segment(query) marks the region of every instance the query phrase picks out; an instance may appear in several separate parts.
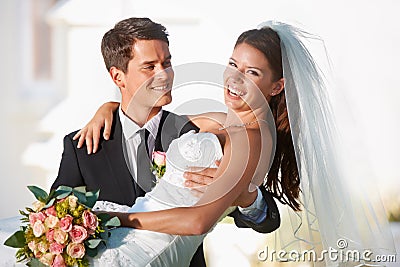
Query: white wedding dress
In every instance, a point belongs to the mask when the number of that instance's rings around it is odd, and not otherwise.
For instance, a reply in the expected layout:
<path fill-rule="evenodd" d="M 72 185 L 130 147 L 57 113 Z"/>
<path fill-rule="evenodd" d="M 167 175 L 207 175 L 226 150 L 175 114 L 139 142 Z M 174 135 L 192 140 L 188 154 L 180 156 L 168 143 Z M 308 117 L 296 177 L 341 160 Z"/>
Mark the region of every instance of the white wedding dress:
<path fill-rule="evenodd" d="M 165 174 L 151 192 L 147 193 L 144 197 L 138 198 L 132 207 L 123 206 L 113 203 L 98 200 L 93 210 L 121 211 L 126 212 L 143 212 L 169 209 L 175 207 L 192 206 L 200 199 L 183 186 L 184 179 L 182 175 L 187 168 L 192 166 L 203 167 L 216 167 L 214 162 L 222 157 L 222 150 L 218 138 L 212 133 L 195 133 L 191 131 L 172 142 L 167 153 L 167 165 Z M 90 266 L 179 266 L 188 266 L 193 255 L 206 235 L 192 236 L 180 236 L 122 227 L 112 230 L 106 247 L 101 248 L 100 253 L 94 258 L 90 259 Z M 0 222 L 0 241 L 2 242 L 18 228 L 19 222 L 14 226 L 8 221 L 8 229 Z M 3 258 L 3 248 L 0 252 L 0 259 L 7 258 L 10 264 L 10 252 Z M 222 215 L 221 219 L 233 210 L 232 206 Z M 13 262 L 15 262 L 15 250 L 11 249 Z"/>

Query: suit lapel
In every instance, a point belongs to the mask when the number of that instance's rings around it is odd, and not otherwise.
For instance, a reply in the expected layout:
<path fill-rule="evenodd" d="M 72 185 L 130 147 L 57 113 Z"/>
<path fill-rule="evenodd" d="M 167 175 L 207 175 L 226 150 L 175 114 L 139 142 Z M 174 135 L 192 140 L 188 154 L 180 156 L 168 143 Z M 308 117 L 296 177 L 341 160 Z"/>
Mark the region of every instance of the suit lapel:
<path fill-rule="evenodd" d="M 191 130 L 195 130 L 197 132 L 199 129 L 184 116 L 180 116 L 173 113 L 167 111 L 163 111 L 155 142 L 155 151 L 163 151 L 163 152 L 167 151 L 170 144 L 173 140 L 177 138 L 181 135 Z"/>
<path fill-rule="evenodd" d="M 173 139 L 175 135 L 174 136 L 174 132 L 171 132 L 171 127 L 168 127 L 168 122 L 166 125 L 165 123 L 166 119 L 171 116 L 170 115 L 171 113 L 167 111 L 163 111 L 158 130 L 155 142 L 155 151 L 159 151 L 166 152 L 168 148 L 169 144 Z"/>
<path fill-rule="evenodd" d="M 112 170 L 113 176 L 109 179 L 115 179 L 118 186 L 119 192 L 116 192 L 116 194 L 122 194 L 127 201 L 127 203 L 133 203 L 137 197 L 145 195 L 144 193 L 134 180 L 127 166 L 123 151 L 122 142 L 122 127 L 119 116 L 118 109 L 114 114 L 114 129 L 111 131 L 110 140 L 103 142 L 103 147 L 105 151 L 105 154 L 108 159 L 109 165 Z"/>

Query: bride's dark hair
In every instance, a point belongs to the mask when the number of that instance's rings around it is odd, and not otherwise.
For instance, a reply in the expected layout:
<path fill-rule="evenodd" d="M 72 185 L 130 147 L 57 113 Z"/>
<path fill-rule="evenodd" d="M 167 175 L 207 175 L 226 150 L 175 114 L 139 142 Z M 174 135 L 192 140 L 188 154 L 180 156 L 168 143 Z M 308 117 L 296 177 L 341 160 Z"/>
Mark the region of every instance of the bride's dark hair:
<path fill-rule="evenodd" d="M 273 193 L 275 197 L 283 203 L 289 205 L 293 210 L 300 211 L 300 204 L 298 200 L 300 189 L 300 179 L 298 171 L 287 110 L 285 95 L 284 90 L 281 93 L 272 97 L 269 103 L 275 121 L 277 133 L 277 141 L 276 150 L 272 165 L 267 177 L 265 185 L 268 190 Z M 235 47 L 240 44 L 245 43 L 257 49 L 263 53 L 269 62 L 269 66 L 273 72 L 273 80 L 276 81 L 283 77 L 282 58 L 280 39 L 276 32 L 269 28 L 263 28 L 261 29 L 255 29 L 244 32 L 238 37 Z"/>

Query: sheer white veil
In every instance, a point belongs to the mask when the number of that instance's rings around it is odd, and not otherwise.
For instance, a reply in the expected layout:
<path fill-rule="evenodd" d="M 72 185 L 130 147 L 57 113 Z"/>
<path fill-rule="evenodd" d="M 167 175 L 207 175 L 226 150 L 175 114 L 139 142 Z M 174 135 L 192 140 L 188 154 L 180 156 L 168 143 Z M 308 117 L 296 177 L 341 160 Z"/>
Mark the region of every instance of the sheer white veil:
<path fill-rule="evenodd" d="M 352 180 L 357 173 L 350 171 L 348 153 L 340 149 L 342 137 L 336 123 L 330 102 L 328 87 L 325 78 L 302 40 L 312 41 L 319 40 L 323 44 L 320 38 L 288 24 L 272 21 L 261 23 L 258 28 L 269 27 L 277 33 L 281 40 L 283 71 L 285 82 L 285 94 L 291 131 L 301 183 L 301 193 L 302 211 L 282 210 L 283 214 L 288 213 L 291 229 L 283 223 L 277 234 L 275 241 L 278 248 L 288 251 L 295 248 L 318 249 L 334 249 L 338 251 L 338 259 L 325 257 L 324 265 L 335 266 L 353 266 L 364 262 L 361 258 L 365 258 L 366 266 L 381 266 L 376 263 L 368 262 L 368 258 L 373 259 L 376 254 L 395 254 L 393 240 L 383 207 L 380 202 L 372 201 L 370 191 L 361 184 L 351 184 Z M 344 254 L 350 250 L 356 250 L 360 252 L 360 262 L 354 254 L 348 257 Z M 354 186 L 363 188 L 358 195 L 353 189 Z M 365 250 L 371 251 L 373 254 L 362 255 Z M 351 164 L 357 164 L 357 161 L 351 161 Z M 358 149 L 356 146 L 348 149 Z"/>

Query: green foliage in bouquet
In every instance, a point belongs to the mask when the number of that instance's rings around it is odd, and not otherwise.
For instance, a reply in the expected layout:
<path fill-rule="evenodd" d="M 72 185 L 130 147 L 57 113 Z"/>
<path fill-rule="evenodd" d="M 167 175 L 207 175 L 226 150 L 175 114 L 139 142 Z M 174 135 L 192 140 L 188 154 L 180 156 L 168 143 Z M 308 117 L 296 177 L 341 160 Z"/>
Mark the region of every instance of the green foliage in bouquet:
<path fill-rule="evenodd" d="M 157 179 L 161 179 L 164 174 L 166 170 L 166 166 L 161 166 L 154 164 L 153 164 L 150 169 L 152 173 L 156 176 Z"/>
<path fill-rule="evenodd" d="M 107 213 L 96 215 L 91 211 L 99 196 L 99 191 L 93 192 L 86 192 L 86 187 L 79 187 L 73 188 L 65 186 L 61 186 L 56 190 L 52 190 L 49 194 L 41 188 L 34 186 L 28 186 L 28 188 L 34 195 L 37 200 L 30 209 L 28 206 L 25 211 L 19 211 L 22 216 L 21 220 L 23 223 L 20 230 L 16 232 L 6 240 L 4 244 L 11 247 L 18 248 L 16 254 L 17 262 L 27 261 L 27 266 L 45 266 L 49 265 L 70 266 L 77 266 L 81 267 L 89 265 L 87 257 L 93 257 L 97 255 L 99 245 L 106 242 L 110 235 L 109 228 L 119 226 L 121 221 L 116 217 L 111 218 Z"/>

